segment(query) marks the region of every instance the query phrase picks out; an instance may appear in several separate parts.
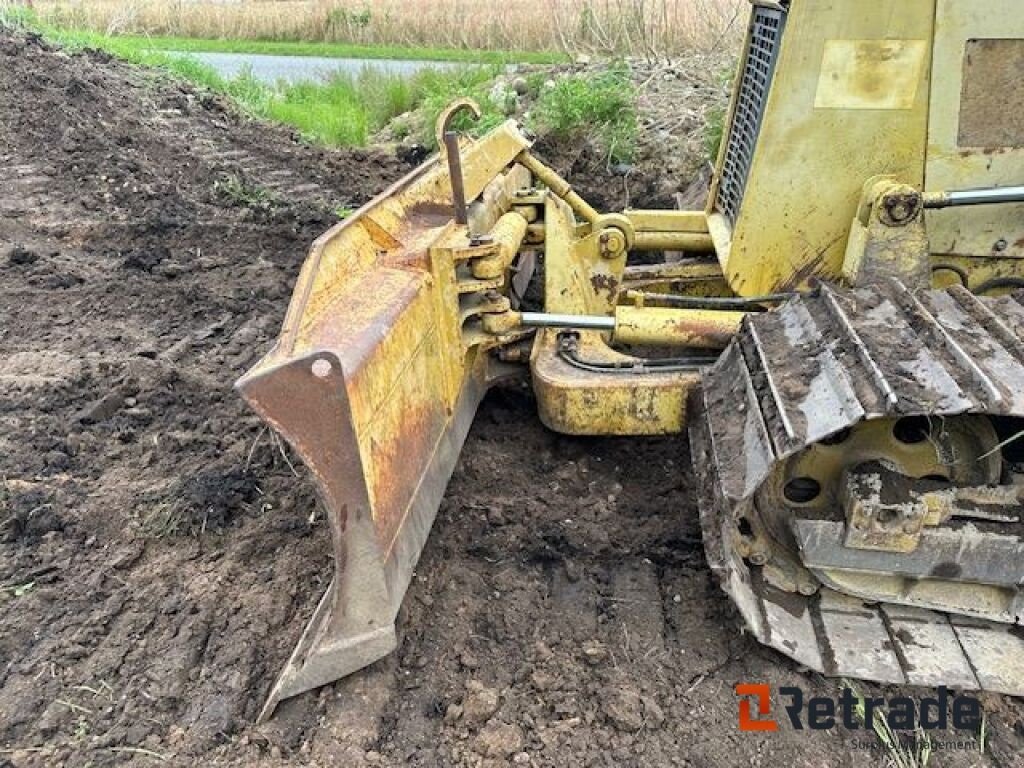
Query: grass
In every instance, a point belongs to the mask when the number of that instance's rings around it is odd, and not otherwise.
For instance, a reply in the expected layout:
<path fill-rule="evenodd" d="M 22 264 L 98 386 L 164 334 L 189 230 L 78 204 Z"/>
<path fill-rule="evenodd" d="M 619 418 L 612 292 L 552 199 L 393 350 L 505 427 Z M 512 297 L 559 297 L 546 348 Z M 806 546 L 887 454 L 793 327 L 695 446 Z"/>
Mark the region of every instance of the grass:
<path fill-rule="evenodd" d="M 23 583 L 0 587 L 0 590 L 11 593 L 9 594 L 16 598 L 22 597 L 29 593 L 36 586 L 35 581 L 31 581 Z"/>
<path fill-rule="evenodd" d="M 850 689 L 856 699 L 855 712 L 859 720 L 866 726 L 870 726 L 879 740 L 887 749 L 887 757 L 892 768 L 927 768 L 932 754 L 928 733 L 919 726 L 908 741 L 901 740 L 898 734 L 892 729 L 884 712 L 877 708 L 873 710 L 872 722 L 868 724 L 865 719 L 866 711 L 864 697 L 857 687 L 847 680 L 843 680 L 841 684 Z"/>
<path fill-rule="evenodd" d="M 633 156 L 638 128 L 635 104 L 628 69 L 622 64 L 615 64 L 598 74 L 582 74 L 561 78 L 550 87 L 542 87 L 532 115 L 538 129 L 561 139 L 572 140 L 593 137 L 606 149 L 611 162 L 628 162 Z"/>
<path fill-rule="evenodd" d="M 293 126 L 309 141 L 332 146 L 366 146 L 377 131 L 399 116 L 416 112 L 416 118 L 392 127 L 392 134 L 414 134 L 419 142 L 433 149 L 436 140 L 432 129 L 436 118 L 455 98 L 470 96 L 482 107 L 482 118 L 471 124 L 464 115 L 456 120 L 455 128 L 480 135 L 504 121 L 515 106 L 513 93 L 494 92 L 493 81 L 503 68 L 497 64 L 439 69 L 424 68 L 412 76 L 393 74 L 368 66 L 357 75 L 337 74 L 325 82 L 279 83 L 272 87 L 246 72 L 228 79 L 195 58 L 154 49 L 147 38 L 112 36 L 87 31 L 59 29 L 48 24 L 32 11 L 0 1 L 0 23 L 20 24 L 71 50 L 100 49 L 134 64 L 161 69 L 209 90 L 229 96 L 251 115 Z M 611 162 L 628 162 L 633 154 L 638 127 L 632 86 L 626 66 L 616 63 L 605 70 L 561 77 L 548 85 L 546 73 L 533 73 L 528 79 L 529 89 L 536 99 L 529 122 L 530 127 L 568 141 L 592 139 L 606 149 Z M 243 205 L 265 205 L 268 201 L 258 191 L 246 188 L 238 179 L 225 179 L 218 190 L 229 198 Z"/>
<path fill-rule="evenodd" d="M 134 64 L 160 69 L 214 92 L 230 96 L 247 114 L 293 126 L 309 141 L 330 146 L 366 146 L 375 132 L 397 116 L 422 107 L 428 119 L 419 138 L 428 146 L 433 146 L 432 121 L 448 102 L 460 95 L 471 95 L 478 99 L 485 111 L 484 119 L 473 129 L 478 132 L 486 130 L 504 119 L 503 111 L 490 99 L 486 86 L 501 69 L 499 65 L 455 67 L 442 70 L 425 69 L 412 76 L 394 74 L 368 66 L 357 75 L 336 74 L 328 81 L 270 85 L 258 80 L 248 71 L 230 79 L 223 77 L 213 68 L 192 57 L 151 49 L 144 38 L 109 36 L 86 31 L 58 29 L 43 22 L 30 11 L 0 2 L 0 23 L 23 26 L 41 33 L 48 39 L 70 50 L 99 49 Z"/>
<path fill-rule="evenodd" d="M 258 185 L 251 184 L 237 175 L 228 175 L 214 182 L 214 191 L 227 200 L 242 207 L 266 208 L 272 206 L 275 197 L 266 189 Z"/>
<path fill-rule="evenodd" d="M 707 158 L 712 163 L 716 163 L 724 137 L 725 123 L 727 112 L 725 107 L 717 106 L 709 109 L 706 118 L 704 138 L 704 147 Z"/>
<path fill-rule="evenodd" d="M 53 25 L 109 34 L 166 36 L 223 40 L 293 41 L 469 51 L 586 52 L 617 55 L 668 55 L 716 46 L 728 34 L 737 31 L 737 17 L 746 0 L 518 0 L 496 4 L 493 0 L 242 0 L 238 2 L 145 0 L 35 0 L 42 21 Z"/>
<path fill-rule="evenodd" d="M 501 65 L 511 63 L 546 64 L 563 63 L 569 59 L 565 54 L 551 52 L 505 51 L 421 47 L 395 45 L 361 45 L 348 43 L 326 42 L 193 38 L 185 37 L 116 35 L 126 42 L 153 50 L 174 51 L 190 53 L 214 52 L 363 59 L 368 60 L 408 60 Z"/>

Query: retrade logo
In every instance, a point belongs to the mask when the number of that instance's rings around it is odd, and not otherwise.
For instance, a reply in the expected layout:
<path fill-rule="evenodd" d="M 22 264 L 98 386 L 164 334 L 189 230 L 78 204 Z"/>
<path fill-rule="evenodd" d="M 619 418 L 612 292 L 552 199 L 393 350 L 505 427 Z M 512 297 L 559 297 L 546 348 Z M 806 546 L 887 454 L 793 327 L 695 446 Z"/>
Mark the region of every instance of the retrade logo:
<path fill-rule="evenodd" d="M 840 724 L 850 730 L 872 727 L 864 723 L 874 723 L 876 716 L 883 718 L 893 731 L 944 730 L 951 724 L 957 730 L 979 730 L 983 716 L 981 704 L 977 698 L 965 694 L 956 695 L 943 685 L 938 688 L 934 697 L 923 697 L 919 702 L 903 695 L 890 698 L 858 696 L 850 687 L 844 687 L 838 697 L 806 696 L 801 688 L 785 686 L 777 689 L 785 715 L 794 730 L 829 730 Z M 772 687 L 763 683 L 738 683 L 734 689 L 739 699 L 738 716 L 739 731 L 772 732 L 779 730 L 779 723 L 772 716 Z"/>
<path fill-rule="evenodd" d="M 741 697 L 739 704 L 739 727 L 741 731 L 753 731 L 758 732 L 775 731 L 779 728 L 777 722 L 767 717 L 771 712 L 770 695 L 770 686 L 765 684 L 738 683 L 736 687 L 736 694 Z M 753 716 L 752 709 L 755 702 L 757 718 Z"/>

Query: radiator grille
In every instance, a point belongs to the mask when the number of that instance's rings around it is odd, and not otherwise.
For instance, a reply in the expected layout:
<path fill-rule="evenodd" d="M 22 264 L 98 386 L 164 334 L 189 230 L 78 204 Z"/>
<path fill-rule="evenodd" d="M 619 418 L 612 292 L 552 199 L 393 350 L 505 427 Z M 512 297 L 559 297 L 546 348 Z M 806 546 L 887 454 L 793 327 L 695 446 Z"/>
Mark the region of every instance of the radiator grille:
<path fill-rule="evenodd" d="M 753 10 L 750 44 L 746 55 L 739 89 L 737 93 L 735 114 L 727 143 L 715 207 L 734 225 L 744 193 L 778 54 L 785 18 L 785 11 L 755 6 Z"/>

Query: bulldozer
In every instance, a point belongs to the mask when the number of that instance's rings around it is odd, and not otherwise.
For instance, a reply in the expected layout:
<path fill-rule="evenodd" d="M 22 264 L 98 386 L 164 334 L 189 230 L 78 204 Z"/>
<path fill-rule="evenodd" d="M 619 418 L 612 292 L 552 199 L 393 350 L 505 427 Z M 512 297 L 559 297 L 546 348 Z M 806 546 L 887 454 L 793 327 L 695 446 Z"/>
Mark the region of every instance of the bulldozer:
<path fill-rule="evenodd" d="M 279 702 L 363 669 L 397 648 L 396 617 L 478 405 L 489 388 L 507 379 L 529 379 L 543 425 L 569 435 L 675 435 L 689 446 L 698 492 L 696 510 L 665 510 L 666 515 L 699 514 L 707 561 L 747 632 L 806 669 L 837 677 L 1024 695 L 1024 293 L 1024 15 L 1017 0 L 749 0 L 749 17 L 721 142 L 704 209 L 597 211 L 531 149 L 535 138 L 512 119 L 476 139 L 450 129 L 456 116 L 477 106 L 460 99 L 438 119 L 438 154 L 314 242 L 301 271 L 276 345 L 235 386 L 252 408 L 288 441 L 314 478 L 332 533 L 335 575 L 261 712 L 267 719 Z"/>

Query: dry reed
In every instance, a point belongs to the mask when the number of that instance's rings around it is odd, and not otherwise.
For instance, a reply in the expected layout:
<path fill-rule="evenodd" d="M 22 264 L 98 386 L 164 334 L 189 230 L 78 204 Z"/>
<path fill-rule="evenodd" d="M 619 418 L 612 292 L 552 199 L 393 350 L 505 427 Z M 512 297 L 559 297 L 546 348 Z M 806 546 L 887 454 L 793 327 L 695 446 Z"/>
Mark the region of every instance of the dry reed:
<path fill-rule="evenodd" d="M 548 51 L 646 56 L 669 55 L 717 46 L 725 36 L 735 31 L 743 0 L 517 0 L 505 3 L 485 0 L 39 0 L 33 3 L 42 20 L 56 25 L 110 34 L 138 34 L 208 38 L 335 42 L 357 44 L 493 50 Z"/>

